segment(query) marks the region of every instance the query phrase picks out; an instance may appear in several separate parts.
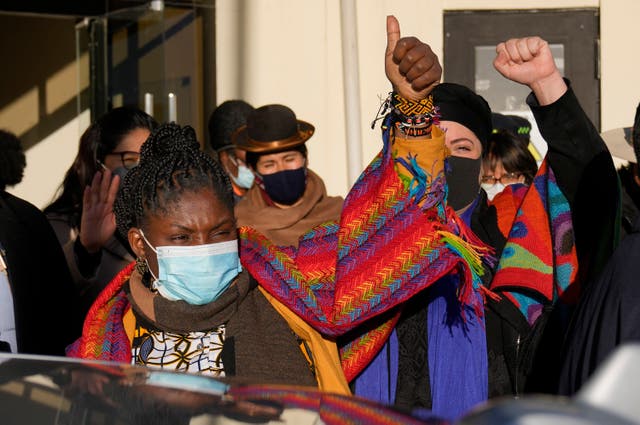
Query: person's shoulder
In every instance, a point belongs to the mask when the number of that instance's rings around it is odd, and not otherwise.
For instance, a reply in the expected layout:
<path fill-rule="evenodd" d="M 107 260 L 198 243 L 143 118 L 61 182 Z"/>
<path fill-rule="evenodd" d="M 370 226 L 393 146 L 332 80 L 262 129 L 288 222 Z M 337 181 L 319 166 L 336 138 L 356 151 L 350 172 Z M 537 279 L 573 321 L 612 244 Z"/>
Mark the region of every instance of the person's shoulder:
<path fill-rule="evenodd" d="M 19 208 L 23 209 L 27 211 L 32 211 L 36 210 L 41 213 L 41 212 L 36 206 L 22 198 L 20 198 L 5 191 L 0 192 L 0 196 L 4 202 L 13 208 Z"/>
<path fill-rule="evenodd" d="M 39 222 L 45 222 L 46 218 L 43 212 L 33 204 L 26 200 L 4 191 L 0 196 L 2 199 L 2 204 L 4 204 L 4 208 L 0 208 L 0 210 L 6 210 L 3 214 L 10 214 L 14 215 L 22 221 Z"/>

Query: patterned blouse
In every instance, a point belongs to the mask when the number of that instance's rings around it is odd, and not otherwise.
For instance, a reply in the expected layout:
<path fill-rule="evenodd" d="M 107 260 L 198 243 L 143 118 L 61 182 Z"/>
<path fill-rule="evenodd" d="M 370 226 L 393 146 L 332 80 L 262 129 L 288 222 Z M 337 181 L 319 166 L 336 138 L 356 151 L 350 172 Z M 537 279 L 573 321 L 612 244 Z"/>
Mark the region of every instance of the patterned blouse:
<path fill-rule="evenodd" d="M 212 331 L 204 332 L 191 332 L 187 334 L 174 333 L 157 330 L 149 330 L 137 325 L 132 345 L 132 363 L 146 366 L 195 373 L 203 373 L 218 377 L 225 376 L 224 367 L 221 356 L 223 346 L 225 339 L 225 325 L 221 325 Z"/>

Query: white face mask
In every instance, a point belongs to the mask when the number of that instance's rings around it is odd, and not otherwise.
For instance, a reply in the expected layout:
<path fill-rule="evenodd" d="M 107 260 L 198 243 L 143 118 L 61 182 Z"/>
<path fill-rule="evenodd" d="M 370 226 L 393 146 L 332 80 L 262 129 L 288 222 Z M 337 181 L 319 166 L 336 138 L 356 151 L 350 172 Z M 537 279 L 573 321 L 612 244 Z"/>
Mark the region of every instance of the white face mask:
<path fill-rule="evenodd" d="M 488 199 L 491 201 L 494 197 L 505 189 L 505 185 L 499 182 L 494 183 L 496 184 L 488 184 L 484 183 L 480 185 L 485 191 L 487 194 Z"/>

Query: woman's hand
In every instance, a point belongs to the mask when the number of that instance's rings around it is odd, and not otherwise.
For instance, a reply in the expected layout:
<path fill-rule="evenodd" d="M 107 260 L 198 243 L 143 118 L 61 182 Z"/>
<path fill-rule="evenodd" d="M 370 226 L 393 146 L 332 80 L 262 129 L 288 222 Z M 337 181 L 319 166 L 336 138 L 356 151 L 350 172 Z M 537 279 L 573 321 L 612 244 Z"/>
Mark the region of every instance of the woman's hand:
<path fill-rule="evenodd" d="M 83 203 L 81 224 L 79 237 L 82 245 L 89 253 L 97 253 L 107 242 L 113 235 L 116 229 L 116 225 L 115 216 L 113 212 L 113 206 L 120 182 L 120 177 L 116 175 L 112 178 L 112 174 L 110 170 L 106 169 L 95 174 L 91 184 L 85 188 L 83 196 Z"/>
<path fill-rule="evenodd" d="M 400 28 L 397 19 L 393 16 L 387 16 L 387 45 L 385 55 L 385 68 L 386 74 L 395 91 L 407 100 L 418 101 L 424 99 L 439 82 L 443 73 L 437 57 L 427 44 L 414 37 L 400 37 Z"/>

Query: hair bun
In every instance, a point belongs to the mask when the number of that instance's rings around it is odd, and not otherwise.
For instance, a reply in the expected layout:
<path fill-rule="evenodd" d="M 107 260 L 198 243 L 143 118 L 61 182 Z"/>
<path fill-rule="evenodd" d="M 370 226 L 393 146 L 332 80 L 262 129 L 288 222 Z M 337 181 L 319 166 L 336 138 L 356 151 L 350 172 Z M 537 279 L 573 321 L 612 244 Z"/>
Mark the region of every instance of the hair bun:
<path fill-rule="evenodd" d="M 141 148 L 141 164 L 156 158 L 162 158 L 177 152 L 200 151 L 200 145 L 197 140 L 195 130 L 189 125 L 182 127 L 174 123 L 169 123 L 162 125 L 155 130 Z"/>

